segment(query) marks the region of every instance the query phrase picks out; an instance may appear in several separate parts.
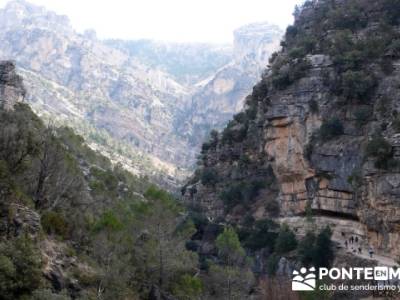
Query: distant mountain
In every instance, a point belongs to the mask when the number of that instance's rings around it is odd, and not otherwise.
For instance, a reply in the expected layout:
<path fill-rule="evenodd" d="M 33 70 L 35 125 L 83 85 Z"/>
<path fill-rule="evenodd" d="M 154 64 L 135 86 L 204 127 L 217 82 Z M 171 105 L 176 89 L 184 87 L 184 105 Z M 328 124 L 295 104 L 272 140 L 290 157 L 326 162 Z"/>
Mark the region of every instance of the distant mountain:
<path fill-rule="evenodd" d="M 219 69 L 231 61 L 233 56 L 232 45 L 218 45 L 202 43 L 171 43 L 148 40 L 106 40 L 106 44 L 129 54 L 130 56 L 147 65 L 164 71 L 172 76 L 179 83 L 186 86 L 190 86 L 214 74 Z"/>
<path fill-rule="evenodd" d="M 231 62 L 221 68 L 210 77 L 203 81 L 197 84 L 196 89 L 188 106 L 184 121 L 181 123 L 185 129 L 180 130 L 188 135 L 192 146 L 198 148 L 199 143 L 202 143 L 211 129 L 221 130 L 233 115 L 241 110 L 246 96 L 249 95 L 254 85 L 260 78 L 268 63 L 268 59 L 273 52 L 279 48 L 280 39 L 283 33 L 279 27 L 265 23 L 257 23 L 241 27 L 234 32 L 234 40 L 233 57 Z"/>
<path fill-rule="evenodd" d="M 280 36 L 279 29 L 266 25 L 249 26 L 236 32 L 235 47 L 188 44 L 166 44 L 149 41 L 100 41 L 94 32 L 77 33 L 71 26 L 67 18 L 21 0 L 10 1 L 0 12 L 0 58 L 15 60 L 29 92 L 26 99 L 41 117 L 57 124 L 68 124 L 84 136 L 93 149 L 98 150 L 115 162 L 119 162 L 135 173 L 160 178 L 164 181 L 175 181 L 186 176 L 188 170 L 193 164 L 196 153 L 210 124 L 214 126 L 217 122 L 222 127 L 227 119 L 240 108 L 244 97 L 250 90 L 251 85 L 256 81 L 270 51 L 265 49 L 275 48 Z M 209 95 L 206 91 L 221 86 L 220 76 L 240 91 L 231 93 L 224 87 L 220 97 Z M 203 134 L 199 135 L 194 127 L 200 127 Z M 226 106 L 230 108 L 224 111 L 218 108 Z M 258 49 L 261 44 L 264 50 Z"/>

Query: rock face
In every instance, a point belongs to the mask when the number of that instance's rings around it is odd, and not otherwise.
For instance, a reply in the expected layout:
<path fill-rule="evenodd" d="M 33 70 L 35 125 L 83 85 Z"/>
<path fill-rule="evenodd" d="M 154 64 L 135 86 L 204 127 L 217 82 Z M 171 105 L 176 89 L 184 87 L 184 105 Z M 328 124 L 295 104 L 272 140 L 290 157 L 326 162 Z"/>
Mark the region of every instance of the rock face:
<path fill-rule="evenodd" d="M 263 71 L 267 65 L 270 55 L 279 48 L 279 42 L 283 33 L 279 27 L 266 23 L 257 23 L 241 27 L 234 32 L 234 38 L 233 59 L 226 65 L 219 69 L 216 73 L 205 80 L 198 83 L 196 89 L 191 98 L 191 101 L 186 109 L 187 113 L 182 124 L 181 132 L 186 132 L 191 143 L 198 149 L 198 145 L 204 141 L 208 134 L 210 129 L 222 129 L 233 115 L 243 109 L 244 100 L 251 90 L 253 85 L 258 81 Z"/>
<path fill-rule="evenodd" d="M 166 181 L 176 180 L 187 174 L 186 170 L 192 166 L 202 138 L 211 123 L 224 124 L 242 105 L 242 99 L 258 76 L 255 71 L 261 67 L 253 68 L 249 75 L 241 77 L 247 71 L 236 63 L 234 67 L 226 66 L 234 58 L 232 47 L 199 44 L 183 45 L 141 41 L 100 41 L 94 32 L 76 33 L 67 18 L 21 0 L 16 0 L 8 3 L 0 12 L 0 57 L 15 60 L 30 92 L 26 100 L 42 118 L 71 126 L 88 140 L 92 147 L 125 166 L 133 172 L 153 176 L 160 173 Z M 245 43 L 239 46 L 241 54 L 234 57 L 243 62 L 242 56 L 247 52 L 246 65 L 250 62 L 257 65 L 258 61 L 245 50 Z M 227 70 L 218 73 L 205 89 L 197 87 L 195 83 L 215 74 L 222 67 Z M 265 42 L 275 44 L 278 37 L 275 29 L 264 33 Z M 250 46 L 255 47 L 261 44 L 260 29 L 256 41 Z M 191 128 L 203 127 L 201 137 Z M 213 97 L 207 92 L 210 88 L 217 97 Z M 203 109 L 192 118 L 199 106 Z"/>
<path fill-rule="evenodd" d="M 400 54 L 392 41 L 399 41 L 399 16 L 391 13 L 393 9 L 390 5 L 367 0 L 357 1 L 309 1 L 296 16 L 295 25 L 288 28 L 282 51 L 275 56 L 269 68 L 246 101 L 246 109 L 235 116 L 222 133 L 215 135 L 203 146 L 201 167 L 183 191 L 186 201 L 207 215 L 209 219 L 243 224 L 250 217 L 256 219 L 273 218 L 281 222 L 286 222 L 300 234 L 305 232 L 306 220 L 305 215 L 310 212 L 324 225 L 330 225 L 338 241 L 342 235 L 359 235 L 364 246 L 374 248 L 377 253 L 395 259 L 400 255 L 398 244 L 400 240 L 400 192 L 400 176 L 398 156 L 399 126 L 397 114 L 399 107 Z M 346 12 L 354 8 L 355 23 L 348 23 Z M 239 188 L 253 193 L 237 192 Z"/>
<path fill-rule="evenodd" d="M 92 136 L 92 142 L 111 148 L 110 152 L 117 151 L 116 147 L 109 147 L 114 143 L 133 147 L 140 153 L 156 158 L 167 167 L 175 162 L 187 162 L 186 147 L 183 141 L 178 139 L 174 133 L 173 118 L 182 111 L 183 103 L 187 93 L 186 89 L 160 71 L 149 68 L 132 60 L 128 55 L 105 45 L 92 35 L 79 34 L 72 29 L 67 18 L 22 1 L 12 1 L 0 13 L 1 39 L 0 56 L 17 62 L 30 94 L 27 100 L 40 115 L 61 123 L 68 123 L 86 136 Z M 151 164 L 149 159 L 141 159 L 137 156 L 129 158 Z M 176 149 L 171 149 L 171 144 L 175 145 Z M 142 170 L 147 168 L 142 164 Z"/>
<path fill-rule="evenodd" d="M 22 82 L 22 78 L 16 74 L 15 67 L 15 63 L 8 61 L 0 61 L 0 109 L 10 110 L 17 102 L 22 100 L 25 96 L 26 92 Z"/>

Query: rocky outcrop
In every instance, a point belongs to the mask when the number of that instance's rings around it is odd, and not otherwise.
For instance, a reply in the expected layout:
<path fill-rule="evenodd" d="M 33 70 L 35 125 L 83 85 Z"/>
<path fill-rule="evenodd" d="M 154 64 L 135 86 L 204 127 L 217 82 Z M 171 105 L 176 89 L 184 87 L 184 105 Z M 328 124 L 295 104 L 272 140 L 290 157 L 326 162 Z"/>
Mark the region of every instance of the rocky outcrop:
<path fill-rule="evenodd" d="M 22 77 L 16 74 L 15 63 L 8 61 L 0 61 L 0 109 L 11 110 L 17 102 L 21 101 L 25 96 L 26 92 L 22 82 Z"/>
<path fill-rule="evenodd" d="M 188 137 L 190 143 L 198 149 L 200 144 L 207 138 L 210 129 L 222 129 L 233 115 L 242 110 L 246 96 L 250 93 L 252 87 L 259 79 L 263 71 L 268 64 L 268 60 L 273 52 L 278 50 L 281 37 L 283 33 L 279 27 L 268 23 L 255 23 L 238 28 L 234 33 L 234 37 L 233 58 L 229 63 L 222 67 L 210 77 L 198 83 L 189 103 L 186 109 L 186 113 L 178 131 L 185 132 Z"/>
<path fill-rule="evenodd" d="M 320 226 L 330 225 L 339 244 L 343 242 L 342 235 L 358 235 L 365 248 L 372 247 L 378 254 L 396 259 L 400 254 L 398 246 L 400 233 L 399 221 L 400 175 L 398 164 L 398 119 L 399 99 L 398 80 L 400 76 L 399 55 L 389 50 L 393 48 L 392 41 L 399 40 L 398 15 L 383 25 L 381 21 L 391 15 L 390 9 L 381 3 L 365 0 L 361 1 L 309 1 L 297 16 L 294 26 L 288 28 L 282 51 L 273 58 L 271 65 L 246 101 L 245 110 L 234 117 L 222 132 L 203 145 L 202 164 L 196 175 L 184 190 L 184 198 L 213 220 L 243 224 L 250 218 L 258 219 L 271 218 L 289 224 L 301 236 L 307 229 L 306 215 L 312 213 Z M 360 21 L 351 24 L 346 22 L 346 13 L 354 4 Z M 256 179 L 264 184 L 253 185 L 251 197 L 237 191 L 236 187 L 249 188 L 247 184 Z M 375 37 L 386 35 L 387 39 L 377 41 Z M 379 51 L 375 51 L 374 42 L 381 46 Z"/>

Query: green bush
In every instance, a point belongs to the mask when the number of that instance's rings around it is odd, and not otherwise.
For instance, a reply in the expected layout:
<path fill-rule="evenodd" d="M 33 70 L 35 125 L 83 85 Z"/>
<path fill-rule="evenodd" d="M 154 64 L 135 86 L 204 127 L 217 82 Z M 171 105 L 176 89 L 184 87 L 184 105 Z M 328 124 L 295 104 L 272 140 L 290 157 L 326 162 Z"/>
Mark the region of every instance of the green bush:
<path fill-rule="evenodd" d="M 308 266 L 313 264 L 316 255 L 314 246 L 316 238 L 315 234 L 312 232 L 307 232 L 303 239 L 299 242 L 297 249 L 298 256 L 303 265 Z"/>
<path fill-rule="evenodd" d="M 219 136 L 218 131 L 214 130 L 213 129 L 210 133 L 210 137 L 208 141 L 204 143 L 203 142 L 202 149 L 201 153 L 203 154 L 205 153 L 210 149 L 215 149 L 216 145 L 217 147 Z"/>
<path fill-rule="evenodd" d="M 247 236 L 244 240 L 243 243 L 245 247 L 253 251 L 256 251 L 267 247 L 271 250 L 273 250 L 275 242 L 277 235 L 276 230 L 278 226 L 276 223 L 268 219 L 263 220 L 259 220 L 254 223 L 254 229 L 250 230 Z"/>
<path fill-rule="evenodd" d="M 375 167 L 383 169 L 388 169 L 389 165 L 389 162 L 392 156 L 392 147 L 391 145 L 384 137 L 380 136 L 374 136 L 368 143 L 366 147 L 366 156 L 369 157 L 373 157 L 376 159 L 375 163 Z"/>
<path fill-rule="evenodd" d="M 67 222 L 63 215 L 59 213 L 52 211 L 47 211 L 42 214 L 41 219 L 41 224 L 44 230 L 47 234 L 55 234 L 63 238 L 67 238 L 69 231 L 69 227 Z"/>
<path fill-rule="evenodd" d="M 344 129 L 342 124 L 338 118 L 332 118 L 332 119 L 325 121 L 324 121 L 319 130 L 319 136 L 323 141 L 327 141 L 344 134 Z"/>
<path fill-rule="evenodd" d="M 99 189 L 98 192 L 102 192 L 115 193 L 117 192 L 119 180 L 118 179 L 112 171 L 113 170 L 103 170 L 99 168 L 95 167 L 90 168 L 90 173 L 94 179 L 91 182 L 91 188 L 95 190 Z"/>
<path fill-rule="evenodd" d="M 388 59 L 381 59 L 380 64 L 382 72 L 386 75 L 390 75 L 394 73 L 395 68 L 394 68 L 392 60 Z"/>
<path fill-rule="evenodd" d="M 275 275 L 278 267 L 279 261 L 281 257 L 275 254 L 273 254 L 268 257 L 266 265 L 267 265 L 267 273 L 271 276 Z"/>
<path fill-rule="evenodd" d="M 355 111 L 354 114 L 357 125 L 360 127 L 366 124 L 371 116 L 372 114 L 372 109 L 369 107 L 362 107 Z"/>
<path fill-rule="evenodd" d="M 202 173 L 201 178 L 201 183 L 206 186 L 215 186 L 215 185 L 218 181 L 218 175 L 215 169 L 213 168 L 205 168 Z"/>
<path fill-rule="evenodd" d="M 338 29 L 346 29 L 355 30 L 363 28 L 368 24 L 368 19 L 366 13 L 364 12 L 364 8 L 359 2 L 355 1 L 347 1 L 342 5 L 338 5 L 335 9 L 331 9 L 328 15 L 328 21 L 331 28 Z"/>
<path fill-rule="evenodd" d="M 235 184 L 226 188 L 221 192 L 220 197 L 223 201 L 228 211 L 237 205 L 243 202 L 243 198 L 242 189 L 240 184 Z"/>
<path fill-rule="evenodd" d="M 297 245 L 297 241 L 295 235 L 286 224 L 283 224 L 280 229 L 279 233 L 276 239 L 275 246 L 275 252 L 279 254 L 283 254 L 291 251 L 295 249 Z"/>
<path fill-rule="evenodd" d="M 114 212 L 110 211 L 103 213 L 102 215 L 97 221 L 94 225 L 93 230 L 94 232 L 98 232 L 104 230 L 111 231 L 109 232 L 115 231 L 119 231 L 123 229 L 123 224 L 121 221 Z"/>
<path fill-rule="evenodd" d="M 258 194 L 260 190 L 266 187 L 266 182 L 258 180 L 254 180 L 249 182 L 242 182 L 236 183 L 224 189 L 220 195 L 220 197 L 223 201 L 228 212 L 237 205 L 241 204 L 247 207 L 250 203 Z"/>
<path fill-rule="evenodd" d="M 219 234 L 216 240 L 215 244 L 218 250 L 218 254 L 222 261 L 227 265 L 231 265 L 236 264 L 239 260 L 245 256 L 245 251 L 242 246 L 240 242 L 239 238 L 235 230 L 231 227 L 226 227 L 223 232 Z"/>
<path fill-rule="evenodd" d="M 374 76 L 363 71 L 347 71 L 342 74 L 341 85 L 341 94 L 345 99 L 350 100 L 354 100 L 363 103 L 367 103 L 371 97 L 377 85 L 377 81 Z"/>
<path fill-rule="evenodd" d="M 307 232 L 305 236 L 299 243 L 297 249 L 298 256 L 303 265 L 307 266 L 311 265 L 318 268 L 323 267 L 329 267 L 332 262 L 334 257 L 333 248 L 333 244 L 331 238 L 332 233 L 329 227 L 326 227 L 322 230 L 321 230 L 317 236 L 312 232 Z"/>
<path fill-rule="evenodd" d="M 271 76 L 272 84 L 276 89 L 281 90 L 285 89 L 296 81 L 304 77 L 307 73 L 310 67 L 310 62 L 306 59 L 296 59 L 289 62 L 285 62 L 281 63 L 281 67 L 279 67 L 280 64 L 272 68 L 273 71 Z"/>
<path fill-rule="evenodd" d="M 196 299 L 202 294 L 203 288 L 203 284 L 200 278 L 198 277 L 193 276 L 185 274 L 181 276 L 178 281 L 174 283 L 172 288 L 172 292 L 175 297 L 180 300 L 187 300 Z"/>
<path fill-rule="evenodd" d="M 66 292 L 58 293 L 60 294 L 55 293 L 49 289 L 40 289 L 40 290 L 33 291 L 31 300 L 69 300 L 71 299 L 67 294 Z"/>
<path fill-rule="evenodd" d="M 11 240 L 5 241 L 0 243 L 0 298 L 6 300 L 11 300 L 18 299 L 21 297 L 30 295 L 32 292 L 40 287 L 42 283 L 42 263 L 40 253 L 33 241 L 28 236 L 22 236 Z"/>
<path fill-rule="evenodd" d="M 315 251 L 314 266 L 318 268 L 321 267 L 329 267 L 333 260 L 334 256 L 333 248 L 333 244 L 331 240 L 332 232 L 330 228 L 326 227 L 319 233 L 316 239 L 315 244 Z"/>
<path fill-rule="evenodd" d="M 221 141 L 224 143 L 231 144 L 235 142 L 241 142 L 246 138 L 247 134 L 248 127 L 248 123 L 247 121 L 243 123 L 235 121 L 237 119 L 241 121 L 243 121 L 246 115 L 244 113 L 242 114 L 241 114 L 233 120 L 231 120 L 223 131 Z"/>

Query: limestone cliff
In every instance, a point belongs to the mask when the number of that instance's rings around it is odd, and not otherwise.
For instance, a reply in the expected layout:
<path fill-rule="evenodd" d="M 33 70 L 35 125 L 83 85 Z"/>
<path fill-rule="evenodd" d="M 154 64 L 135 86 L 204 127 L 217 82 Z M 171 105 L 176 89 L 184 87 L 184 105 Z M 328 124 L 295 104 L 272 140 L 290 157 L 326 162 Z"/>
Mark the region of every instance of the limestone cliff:
<path fill-rule="evenodd" d="M 279 42 L 284 32 L 278 26 L 267 23 L 254 23 L 238 28 L 234 33 L 234 38 L 233 57 L 231 61 L 216 71 L 213 75 L 197 84 L 186 109 L 186 112 L 179 126 L 179 131 L 185 134 L 189 138 L 189 142 L 197 148 L 205 140 L 210 129 L 222 129 L 234 114 L 240 112 L 243 108 L 245 98 L 251 90 L 253 85 L 257 82 L 268 63 L 268 59 L 273 52 L 279 48 Z"/>
<path fill-rule="evenodd" d="M 243 224 L 250 219 L 272 218 L 290 224 L 298 233 L 305 232 L 305 215 L 311 211 L 319 226 L 330 224 L 333 230 L 333 238 L 339 240 L 349 234 L 359 236 L 363 247 L 373 247 L 379 254 L 396 259 L 400 254 L 400 217 L 399 124 L 400 28 L 399 1 L 375 1 L 365 0 L 343 1 L 306 1 L 301 10 L 297 11 L 294 26 L 288 26 L 282 50 L 274 55 L 267 70 L 246 101 L 246 109 L 235 116 L 221 133 L 212 135 L 211 140 L 203 145 L 201 165 L 191 182 L 183 189 L 184 197 L 191 206 L 207 215 L 209 219 Z"/>

